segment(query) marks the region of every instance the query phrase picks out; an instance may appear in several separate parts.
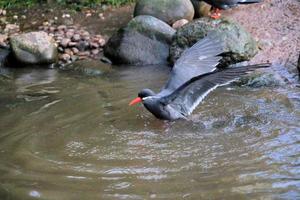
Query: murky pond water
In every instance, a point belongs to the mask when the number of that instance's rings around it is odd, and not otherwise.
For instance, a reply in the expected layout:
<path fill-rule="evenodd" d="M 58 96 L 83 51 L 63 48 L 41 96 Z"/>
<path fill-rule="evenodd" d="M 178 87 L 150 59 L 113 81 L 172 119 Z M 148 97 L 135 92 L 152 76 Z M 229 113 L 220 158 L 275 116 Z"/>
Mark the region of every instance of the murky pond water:
<path fill-rule="evenodd" d="M 10 72 L 11 81 L 0 81 L 0 199 L 49 199 L 54 200 L 77 199 L 223 199 L 300 199 L 300 88 L 290 86 L 273 88 L 254 88 L 229 86 L 220 88 L 209 95 L 188 121 L 165 122 L 156 119 L 141 106 L 129 107 L 128 102 L 135 97 L 139 90 L 145 87 L 157 89 L 163 84 L 168 74 L 168 68 L 152 67 L 144 68 L 133 67 L 125 69 L 116 68 L 99 77 L 91 77 L 59 71 L 55 69 L 20 69 Z"/>

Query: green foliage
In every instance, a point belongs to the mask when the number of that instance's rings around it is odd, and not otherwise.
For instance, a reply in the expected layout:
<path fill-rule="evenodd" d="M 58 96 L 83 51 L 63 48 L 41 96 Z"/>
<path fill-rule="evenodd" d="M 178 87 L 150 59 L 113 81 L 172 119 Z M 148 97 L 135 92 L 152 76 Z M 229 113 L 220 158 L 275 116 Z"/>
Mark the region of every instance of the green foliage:
<path fill-rule="evenodd" d="M 37 0 L 0 0 L 0 8 L 4 8 L 21 7 L 29 7 L 37 3 L 39 1 Z"/>
<path fill-rule="evenodd" d="M 38 3 L 56 2 L 56 3 L 65 5 L 68 4 L 75 4 L 79 6 L 84 6 L 93 7 L 93 6 L 105 4 L 115 6 L 119 6 L 127 3 L 131 3 L 137 1 L 135 0 L 49 0 L 51 1 L 47 0 L 0 0 L 0 8 L 12 8 L 25 7 L 29 7 L 34 5 Z"/>

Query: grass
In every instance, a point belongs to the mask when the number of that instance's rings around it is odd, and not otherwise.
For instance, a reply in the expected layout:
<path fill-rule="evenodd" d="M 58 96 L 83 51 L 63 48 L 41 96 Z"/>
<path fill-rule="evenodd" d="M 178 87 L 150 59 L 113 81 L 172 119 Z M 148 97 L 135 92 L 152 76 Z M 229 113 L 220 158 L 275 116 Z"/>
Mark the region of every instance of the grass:
<path fill-rule="evenodd" d="M 77 6 L 81 6 L 94 7 L 98 5 L 103 5 L 103 4 L 107 5 L 118 6 L 123 5 L 129 3 L 135 2 L 137 0 L 78 0 L 72 2 L 80 2 L 78 3 L 73 3 L 77 5 Z M 35 5 L 39 3 L 45 3 L 48 1 L 46 0 L 0 0 L 0 8 L 12 8 L 29 7 Z M 51 0 L 59 4 L 64 5 L 68 4 L 66 0 Z"/>

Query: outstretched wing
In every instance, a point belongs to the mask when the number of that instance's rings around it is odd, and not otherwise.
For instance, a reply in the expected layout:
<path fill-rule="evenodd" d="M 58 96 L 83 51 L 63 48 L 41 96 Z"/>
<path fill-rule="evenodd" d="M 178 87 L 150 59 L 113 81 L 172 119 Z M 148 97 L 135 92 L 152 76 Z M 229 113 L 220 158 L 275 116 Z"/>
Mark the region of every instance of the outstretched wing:
<path fill-rule="evenodd" d="M 207 95 L 210 92 L 219 86 L 225 85 L 235 80 L 241 76 L 246 74 L 249 72 L 259 68 L 263 68 L 270 67 L 270 64 L 266 63 L 267 64 L 261 64 L 253 65 L 242 67 L 234 67 L 225 69 L 220 71 L 216 71 L 201 75 L 193 78 L 185 83 L 169 95 L 162 98 L 161 101 L 164 105 L 168 105 L 179 112 L 185 116 L 189 115 Z"/>
<path fill-rule="evenodd" d="M 216 67 L 219 63 L 221 57 L 217 56 L 223 52 L 223 45 L 216 36 L 213 32 L 212 34 L 199 41 L 190 48 L 184 51 L 179 59 L 175 63 L 167 83 L 162 90 L 173 91 L 192 78 L 206 73 L 211 72 L 216 69 Z"/>

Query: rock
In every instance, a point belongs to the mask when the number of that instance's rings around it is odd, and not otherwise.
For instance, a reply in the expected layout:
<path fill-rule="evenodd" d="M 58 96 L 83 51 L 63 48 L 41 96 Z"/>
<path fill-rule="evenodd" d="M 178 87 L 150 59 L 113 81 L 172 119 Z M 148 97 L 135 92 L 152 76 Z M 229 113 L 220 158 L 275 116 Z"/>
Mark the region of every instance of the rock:
<path fill-rule="evenodd" d="M 76 54 L 80 51 L 75 47 L 73 47 L 72 50 L 73 53 Z"/>
<path fill-rule="evenodd" d="M 7 60 L 10 53 L 11 52 L 7 49 L 0 48 L 0 69 L 2 66 L 3 68 Z"/>
<path fill-rule="evenodd" d="M 74 33 L 73 31 L 68 30 L 66 33 L 66 37 L 71 39 L 73 37 Z"/>
<path fill-rule="evenodd" d="M 99 48 L 99 44 L 95 42 L 91 42 L 90 45 L 91 48 Z"/>
<path fill-rule="evenodd" d="M 64 70 L 69 70 L 78 72 L 84 75 L 93 76 L 97 76 L 102 75 L 106 73 L 108 73 L 112 71 L 112 69 L 110 66 L 110 65 L 105 64 L 100 61 L 95 60 L 91 60 L 87 59 L 89 60 L 80 60 L 73 63 L 67 65 L 62 68 Z"/>
<path fill-rule="evenodd" d="M 77 46 L 78 43 L 76 42 L 69 42 L 68 45 L 69 47 L 73 47 Z"/>
<path fill-rule="evenodd" d="M 79 34 L 74 34 L 72 38 L 72 41 L 76 42 L 80 41 L 81 37 Z"/>
<path fill-rule="evenodd" d="M 179 20 L 173 23 L 172 27 L 175 29 L 178 29 L 184 25 L 188 23 L 188 20 L 184 19 L 180 19 L 182 20 Z"/>
<path fill-rule="evenodd" d="M 234 63 L 241 62 L 246 60 L 250 60 L 258 51 L 258 47 L 256 42 L 251 36 L 248 32 L 237 23 L 227 19 L 223 18 L 218 20 L 214 20 L 209 18 L 200 18 L 184 26 L 177 31 L 173 38 L 173 41 L 170 50 L 170 61 L 173 63 L 178 59 L 183 51 L 191 46 L 201 39 L 205 37 L 208 33 L 212 34 L 212 32 L 223 42 L 224 48 L 224 52 L 227 52 L 223 56 L 220 66 L 227 66 Z"/>
<path fill-rule="evenodd" d="M 239 86 L 246 86 L 254 88 L 265 87 L 270 87 L 281 86 L 286 84 L 283 78 L 276 74 L 277 73 L 267 72 L 264 73 L 257 71 L 242 77 L 234 83 L 237 84 Z"/>
<path fill-rule="evenodd" d="M 6 46 L 7 44 L 6 45 L 8 37 L 7 34 L 0 34 L 0 48 L 2 46 Z"/>
<path fill-rule="evenodd" d="M 242 77 L 234 83 L 240 86 L 246 86 L 255 88 L 262 87 L 272 87 L 289 85 L 296 85 L 299 83 L 298 80 L 298 76 L 296 67 L 297 66 L 292 63 L 273 63 L 271 68 L 266 69 L 258 70 Z"/>
<path fill-rule="evenodd" d="M 99 49 L 94 49 L 90 52 L 94 55 L 100 54 L 98 53 L 100 52 Z"/>
<path fill-rule="evenodd" d="M 19 35 L 10 37 L 10 43 L 12 48 L 13 54 L 17 60 L 23 63 L 28 64 L 50 64 L 56 62 L 57 58 L 57 48 L 54 41 L 51 37 L 49 37 L 47 33 L 43 32 L 31 32 Z"/>
<path fill-rule="evenodd" d="M 189 21 L 193 20 L 194 14 L 194 9 L 192 3 L 188 0 L 150 0 L 152 1 L 146 0 L 139 0 L 136 4 L 134 12 L 134 16 L 144 15 L 148 15 L 153 16 L 169 24 L 173 24 L 176 21 L 182 19 L 186 19 Z"/>
<path fill-rule="evenodd" d="M 83 57 L 87 57 L 91 54 L 90 53 L 89 51 L 82 51 L 84 52 L 80 52 L 76 53 L 79 54 L 77 55 Z"/>
<path fill-rule="evenodd" d="M 63 38 L 61 42 L 60 43 L 61 46 L 65 48 L 66 48 L 71 40 L 68 38 Z"/>
<path fill-rule="evenodd" d="M 61 25 L 56 28 L 60 31 L 65 31 L 67 28 L 67 26 L 63 25 Z"/>
<path fill-rule="evenodd" d="M 107 43 L 104 48 L 104 52 L 105 56 L 112 60 L 115 64 L 125 64 L 142 65 L 155 64 L 166 63 L 169 53 L 169 46 L 171 42 L 173 36 L 176 31 L 167 24 L 160 20 L 154 17 L 145 15 L 136 17 L 131 20 L 126 27 L 122 28 L 115 34 L 111 37 Z"/>
<path fill-rule="evenodd" d="M 13 24 L 7 24 L 4 29 L 4 33 L 10 34 L 19 32 L 20 28 L 19 25 Z"/>
<path fill-rule="evenodd" d="M 61 60 L 66 61 L 70 60 L 71 56 L 69 54 L 65 53 L 61 55 L 60 58 Z"/>
<path fill-rule="evenodd" d="M 80 51 L 84 51 L 89 47 L 89 43 L 86 41 L 81 41 L 77 43 L 76 48 Z"/>
<path fill-rule="evenodd" d="M 71 56 L 74 55 L 73 51 L 70 49 L 65 49 L 64 52 L 65 53 Z"/>
<path fill-rule="evenodd" d="M 211 5 L 210 5 L 203 1 L 195 0 L 191 0 L 192 3 L 194 7 L 195 11 L 194 19 L 195 18 L 203 17 L 205 16 L 209 16 L 211 8 Z"/>

